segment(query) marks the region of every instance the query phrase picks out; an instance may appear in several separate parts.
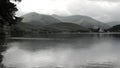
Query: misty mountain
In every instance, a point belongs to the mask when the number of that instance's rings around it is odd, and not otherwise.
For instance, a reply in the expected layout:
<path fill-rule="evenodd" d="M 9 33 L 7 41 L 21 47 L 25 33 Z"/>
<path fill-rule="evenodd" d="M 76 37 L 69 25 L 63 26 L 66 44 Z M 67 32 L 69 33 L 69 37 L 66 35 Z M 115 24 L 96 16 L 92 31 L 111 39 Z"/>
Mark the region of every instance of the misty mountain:
<path fill-rule="evenodd" d="M 120 22 L 111 22 L 107 23 L 107 24 L 112 27 L 113 26 L 120 24 Z"/>
<path fill-rule="evenodd" d="M 27 23 L 20 22 L 11 27 L 11 36 L 16 37 L 29 37 L 27 36 L 32 37 L 34 35 L 35 36 L 39 36 L 40 27 L 39 26 L 35 26 Z"/>
<path fill-rule="evenodd" d="M 51 28 L 47 29 L 49 28 L 46 28 L 39 26 L 29 24 L 24 22 L 25 23 L 22 22 L 20 22 L 16 24 L 11 28 L 11 36 L 14 37 L 41 37 L 41 34 L 47 34 L 53 32 L 58 32 L 59 30 Z"/>
<path fill-rule="evenodd" d="M 23 22 L 19 23 L 18 22 L 15 26 L 16 29 L 16 27 L 23 31 L 28 32 L 38 32 L 38 33 L 42 31 L 58 31 L 56 29 L 50 28 L 49 29 L 38 25 L 37 27 L 37 25 L 33 25 Z"/>
<path fill-rule="evenodd" d="M 58 33 L 67 32 L 69 33 L 76 32 L 74 33 L 79 32 L 89 32 L 90 30 L 83 27 L 79 25 L 72 23 L 55 23 L 44 26 L 38 26 L 29 24 L 24 22 L 25 23 L 22 22 L 20 22 L 16 24 L 12 27 L 11 32 L 11 36 L 14 37 L 38 37 L 45 36 L 52 33 Z"/>
<path fill-rule="evenodd" d="M 88 29 L 83 27 L 77 24 L 71 23 L 61 22 L 63 23 L 56 23 L 50 24 L 45 26 L 45 28 L 49 28 L 47 29 L 52 28 L 62 32 L 88 32 L 90 30 Z"/>
<path fill-rule="evenodd" d="M 64 16 L 52 15 L 54 17 L 62 21 L 63 22 L 70 22 L 81 25 L 82 26 L 88 28 L 97 28 L 108 29 L 109 27 L 107 24 L 103 23 L 92 18 L 87 16 L 77 15 L 68 16 Z"/>
<path fill-rule="evenodd" d="M 120 24 L 113 26 L 112 27 L 108 29 L 108 31 L 113 32 L 120 32 Z"/>
<path fill-rule="evenodd" d="M 53 17 L 49 15 L 45 15 L 36 13 L 35 12 L 31 12 L 31 13 L 26 14 L 22 16 L 23 18 L 22 22 L 28 23 L 34 25 L 38 25 L 42 26 L 54 23 L 60 23 L 61 21 L 56 19 Z"/>
<path fill-rule="evenodd" d="M 21 23 L 18 23 L 14 26 L 18 27 L 23 30 L 27 31 L 40 29 L 40 27 L 38 26 L 33 25 L 23 22 L 19 22 Z"/>

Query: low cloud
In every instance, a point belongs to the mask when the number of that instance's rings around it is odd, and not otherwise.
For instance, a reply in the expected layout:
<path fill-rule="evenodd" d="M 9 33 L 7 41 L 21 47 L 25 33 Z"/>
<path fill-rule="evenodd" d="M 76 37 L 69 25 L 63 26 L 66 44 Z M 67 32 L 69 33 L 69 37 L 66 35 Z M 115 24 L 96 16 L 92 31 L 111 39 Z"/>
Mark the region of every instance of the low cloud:
<path fill-rule="evenodd" d="M 92 1 L 102 1 L 113 2 L 120 2 L 120 0 L 89 0 Z"/>
<path fill-rule="evenodd" d="M 120 3 L 116 2 L 104 2 L 104 1 L 108 1 L 106 0 L 103 1 L 103 0 L 95 0 L 97 1 L 93 0 L 95 1 L 91 0 L 92 1 L 85 0 L 81 1 L 77 0 L 75 1 L 69 5 L 68 9 L 71 14 L 75 15 L 79 14 L 80 15 L 84 15 L 92 17 L 100 21 L 104 22 L 119 21 L 120 21 L 119 17 L 120 19 L 120 13 L 119 15 L 120 9 L 118 9 L 120 5 Z M 100 2 L 98 1 L 102 1 L 103 2 Z"/>
<path fill-rule="evenodd" d="M 37 12 L 41 14 L 48 14 L 52 15 L 50 14 L 65 15 L 84 15 L 92 17 L 100 21 L 104 22 L 119 21 L 120 21 L 120 13 L 119 15 L 120 9 L 118 9 L 120 5 L 120 0 L 40 0 L 38 1 L 30 0 L 28 4 L 28 0 L 23 0 L 18 6 L 18 9 L 19 7 L 20 11 L 25 12 Z M 19 13 L 18 13 L 18 15 L 23 15 Z"/>

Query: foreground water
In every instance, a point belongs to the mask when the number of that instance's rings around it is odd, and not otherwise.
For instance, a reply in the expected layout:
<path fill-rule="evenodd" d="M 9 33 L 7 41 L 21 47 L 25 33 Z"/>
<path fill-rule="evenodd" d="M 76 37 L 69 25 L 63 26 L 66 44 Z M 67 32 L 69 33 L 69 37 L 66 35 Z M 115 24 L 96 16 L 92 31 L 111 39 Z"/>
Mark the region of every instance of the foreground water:
<path fill-rule="evenodd" d="M 3 54 L 4 58 L 3 60 L 3 64 L 7 67 L 18 68 L 120 68 L 120 36 L 119 34 L 115 35 L 114 33 L 114 35 L 94 34 L 88 34 L 82 35 L 61 35 L 49 38 L 27 38 L 20 38 L 22 39 L 17 38 L 11 39 L 9 43 L 7 44 L 8 48 Z"/>

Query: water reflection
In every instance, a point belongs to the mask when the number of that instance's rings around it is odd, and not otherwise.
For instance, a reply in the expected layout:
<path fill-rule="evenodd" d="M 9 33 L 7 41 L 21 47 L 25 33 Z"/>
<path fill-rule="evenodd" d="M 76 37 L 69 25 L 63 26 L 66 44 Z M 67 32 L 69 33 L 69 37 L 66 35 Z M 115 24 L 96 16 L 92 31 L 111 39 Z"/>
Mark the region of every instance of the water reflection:
<path fill-rule="evenodd" d="M 3 68 L 4 67 L 2 63 L 3 57 L 2 52 L 3 52 L 8 48 L 4 45 L 6 44 L 5 34 L 0 32 L 0 68 Z"/>
<path fill-rule="evenodd" d="M 61 36 L 50 39 L 41 39 L 43 40 L 36 39 L 36 40 L 31 39 L 11 40 L 7 46 L 9 47 L 7 51 L 3 53 L 4 57 L 3 62 L 4 65 L 8 67 L 19 68 L 55 68 L 90 68 L 88 67 L 92 68 L 98 66 L 101 68 L 100 66 L 104 64 L 105 66 L 109 66 L 107 63 L 114 67 L 106 67 L 107 68 L 111 68 L 116 67 L 114 68 L 119 68 L 120 60 L 120 53 L 119 55 L 120 47 L 120 39 L 117 38 L 112 35 L 103 35 L 97 34 L 99 35 L 88 34 L 90 35 L 76 35 L 70 36 L 66 35 L 66 36 L 59 38 Z M 105 67 L 101 66 L 104 68 L 106 68 Z M 94 67 L 89 67 L 92 66 Z M 105 64 L 106 62 L 106 65 Z"/>

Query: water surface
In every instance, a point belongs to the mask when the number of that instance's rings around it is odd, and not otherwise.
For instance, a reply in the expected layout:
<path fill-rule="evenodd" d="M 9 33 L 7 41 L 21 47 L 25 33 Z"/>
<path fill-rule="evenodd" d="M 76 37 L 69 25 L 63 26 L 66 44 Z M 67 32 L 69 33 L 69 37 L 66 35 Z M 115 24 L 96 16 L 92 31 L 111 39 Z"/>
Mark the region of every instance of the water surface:
<path fill-rule="evenodd" d="M 18 39 L 20 38 L 13 39 L 12 38 L 8 44 L 7 43 L 8 49 L 2 54 L 4 55 L 3 64 L 8 67 L 17 68 L 88 68 L 85 66 L 105 66 L 109 68 L 115 67 L 113 68 L 119 68 L 120 61 L 119 57 L 120 59 L 120 36 L 119 34 L 115 35 L 99 34 L 87 34 L 83 35 L 78 34 L 80 35 L 61 35 L 57 36 L 53 35 L 52 37 L 50 36 L 47 38 L 26 38 Z M 113 67 L 108 67 L 111 66 Z M 102 65 L 103 64 L 105 65 Z M 107 65 L 108 64 L 110 65 Z"/>

